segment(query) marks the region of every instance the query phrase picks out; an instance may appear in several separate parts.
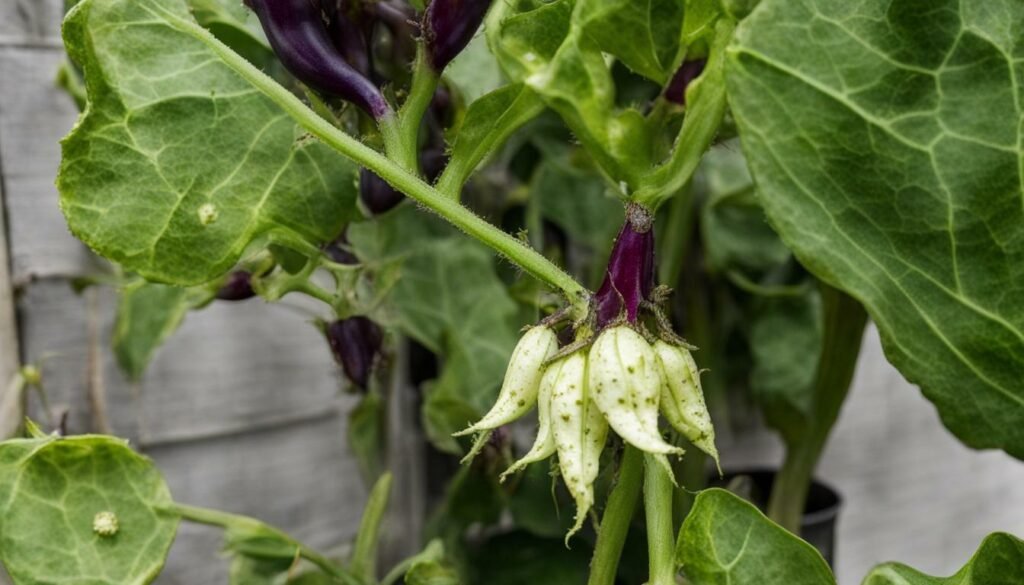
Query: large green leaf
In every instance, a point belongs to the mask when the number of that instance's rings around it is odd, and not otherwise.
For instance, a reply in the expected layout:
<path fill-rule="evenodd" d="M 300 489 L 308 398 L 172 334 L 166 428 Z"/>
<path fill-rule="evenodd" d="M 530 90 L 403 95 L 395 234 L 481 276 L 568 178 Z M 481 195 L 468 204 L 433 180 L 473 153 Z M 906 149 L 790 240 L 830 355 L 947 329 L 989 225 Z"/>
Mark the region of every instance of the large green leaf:
<path fill-rule="evenodd" d="M 150 583 L 161 570 L 177 529 L 178 517 L 169 511 L 172 501 L 163 478 L 150 461 L 132 451 L 124 441 L 102 436 L 83 436 L 70 438 L 47 437 L 0 442 L 0 559 L 17 585 L 60 583 L 87 585 L 121 585 Z M 113 514 L 117 522 L 116 533 L 103 536 L 93 528 L 99 514 Z"/>
<path fill-rule="evenodd" d="M 967 446 L 1002 449 L 1019 458 L 1024 457 L 1024 255 L 1024 219 L 1021 127 L 1024 90 L 1024 3 L 1013 0 L 765 0 L 741 26 L 730 53 L 729 95 L 760 195 L 772 223 L 807 268 L 863 302 L 879 327 L 888 358 L 936 404 L 943 421 Z"/>
<path fill-rule="evenodd" d="M 677 550 L 677 560 L 682 566 L 684 572 L 694 585 L 835 585 L 835 580 L 830 569 L 816 549 L 766 518 L 756 507 L 728 491 L 717 489 L 710 489 L 700 493 L 681 530 Z"/>
<path fill-rule="evenodd" d="M 218 42 L 195 23 L 184 0 L 84 0 L 69 14 L 64 27 L 65 42 L 73 58 L 84 69 L 90 106 L 63 144 L 63 159 L 58 180 L 62 207 L 73 232 L 99 253 L 152 280 L 181 284 L 208 282 L 228 270 L 253 238 L 272 233 L 280 238 L 316 243 L 332 239 L 355 212 L 355 167 L 320 142 L 304 139 L 295 122 L 268 98 L 228 68 L 211 47 Z"/>
<path fill-rule="evenodd" d="M 995 533 L 987 537 L 973 557 L 960 571 L 948 578 L 931 577 L 899 563 L 887 563 L 874 568 L 864 581 L 862 585 L 1018 585 L 1024 582 L 1024 542 L 1010 535 L 1003 533 Z"/>
<path fill-rule="evenodd" d="M 724 490 L 713 489 L 701 492 L 697 497 L 680 533 L 679 544 L 676 556 L 686 575 L 694 585 L 836 585 L 836 580 L 819 552 L 813 547 L 774 523 L 752 504 Z"/>

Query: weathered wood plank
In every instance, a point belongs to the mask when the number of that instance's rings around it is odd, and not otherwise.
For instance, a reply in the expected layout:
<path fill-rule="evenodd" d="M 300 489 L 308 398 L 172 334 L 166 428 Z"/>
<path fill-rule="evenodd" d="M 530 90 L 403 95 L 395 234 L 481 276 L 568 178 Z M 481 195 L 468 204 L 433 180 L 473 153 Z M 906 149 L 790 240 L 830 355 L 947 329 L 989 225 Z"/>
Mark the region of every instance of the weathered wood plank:
<path fill-rule="evenodd" d="M 332 550 L 350 542 L 356 531 L 367 493 L 354 462 L 344 451 L 345 417 L 328 415 L 312 421 L 259 432 L 242 434 L 218 439 L 162 446 L 147 451 L 164 473 L 176 501 L 253 516 L 283 529 L 318 550 Z M 220 557 L 222 533 L 185 524 L 176 541 L 165 572 L 158 584 L 225 584 L 227 564 Z"/>
<path fill-rule="evenodd" d="M 0 47 L 0 130 L 5 142 L 0 165 L 4 168 L 13 278 L 16 286 L 36 277 L 65 276 L 78 275 L 89 270 L 92 262 L 84 246 L 70 235 L 57 205 L 57 193 L 54 182 L 60 158 L 60 140 L 74 124 L 77 113 L 72 101 L 54 86 L 54 77 L 63 56 L 62 49 L 32 49 L 16 47 Z"/>
<path fill-rule="evenodd" d="M 2 166 L 0 164 L 0 394 L 4 393 L 7 383 L 19 368 L 20 356 L 14 307 L 13 286 L 10 273 L 10 259 L 8 253 L 8 239 L 6 228 Z M 0 152 L 3 147 L 2 136 L 0 136 Z"/>
<path fill-rule="evenodd" d="M 109 349 L 116 303 L 116 292 L 107 288 L 100 291 L 101 370 L 114 432 L 135 439 L 143 446 L 213 437 L 320 416 L 329 412 L 346 412 L 353 398 L 342 395 L 340 375 L 319 332 L 295 311 L 254 300 L 243 303 L 215 303 L 203 311 L 187 316 L 182 327 L 157 354 L 138 389 L 123 378 Z M 29 361 L 52 355 L 42 368 L 52 402 L 70 407 L 69 430 L 76 433 L 90 430 L 92 417 L 88 402 L 89 366 L 88 303 L 63 280 L 45 280 L 31 284 L 19 302 L 24 351 Z"/>
<path fill-rule="evenodd" d="M 63 13 L 63 0 L 3 0 L 0 4 L 0 45 L 33 45 L 52 46 L 59 43 L 59 26 Z"/>

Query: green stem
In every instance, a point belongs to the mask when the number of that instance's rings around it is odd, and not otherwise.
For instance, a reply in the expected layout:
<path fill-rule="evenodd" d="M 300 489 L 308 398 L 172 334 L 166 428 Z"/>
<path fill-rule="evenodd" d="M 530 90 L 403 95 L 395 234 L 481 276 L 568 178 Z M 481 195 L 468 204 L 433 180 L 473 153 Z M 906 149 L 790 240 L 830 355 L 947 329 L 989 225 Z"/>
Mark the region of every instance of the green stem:
<path fill-rule="evenodd" d="M 680 484 L 678 488 L 674 488 L 673 509 L 673 517 L 676 526 L 681 526 L 693 505 L 695 498 L 695 492 L 699 491 L 705 487 L 707 482 L 707 466 L 708 456 L 690 443 L 686 441 L 682 446 L 687 450 L 678 467 L 677 474 Z"/>
<path fill-rule="evenodd" d="M 397 115 L 397 130 L 390 135 L 385 133 L 385 151 L 389 157 L 397 162 L 408 171 L 419 174 L 419 138 L 423 117 L 433 98 L 439 82 L 439 76 L 428 63 L 422 43 L 417 54 L 410 92 Z"/>
<path fill-rule="evenodd" d="M 724 18 L 717 23 L 715 36 L 709 60 L 704 72 L 687 92 L 688 102 L 686 114 L 671 157 L 654 171 L 644 176 L 639 187 L 633 196 L 633 200 L 654 212 L 691 179 L 705 153 L 711 145 L 724 117 L 727 105 L 725 81 L 725 62 L 727 46 L 732 36 L 734 24 L 731 20 Z"/>
<path fill-rule="evenodd" d="M 774 521 L 798 535 L 814 470 L 849 391 L 858 358 L 867 317 L 865 310 L 859 302 L 841 291 L 823 284 L 822 289 L 824 320 L 824 336 L 814 388 L 810 425 L 801 441 L 789 446 L 783 466 L 775 480 L 768 507 L 768 514 Z"/>
<path fill-rule="evenodd" d="M 644 501 L 648 544 L 649 568 L 649 579 L 646 585 L 675 585 L 675 573 L 674 548 L 675 542 L 673 526 L 673 483 L 666 470 L 650 455 L 645 455 Z"/>
<path fill-rule="evenodd" d="M 586 289 L 569 275 L 542 255 L 478 216 L 457 202 L 443 195 L 402 166 L 336 128 L 307 107 L 292 93 L 212 36 L 208 31 L 168 10 L 160 9 L 165 19 L 183 32 L 192 36 L 204 43 L 221 58 L 225 64 L 273 101 L 302 127 L 327 145 L 358 164 L 369 169 L 400 191 L 436 213 L 458 228 L 496 251 L 536 278 L 562 291 L 571 303 L 583 312 L 588 301 Z"/>
<path fill-rule="evenodd" d="M 386 509 L 391 489 L 392 477 L 391 473 L 385 473 L 376 483 L 372 490 L 363 514 L 349 568 L 366 583 L 376 583 L 376 573 L 377 553 L 381 523 Z"/>
<path fill-rule="evenodd" d="M 327 574 L 349 584 L 353 582 L 352 576 L 340 566 L 316 551 L 296 541 L 284 533 L 257 520 L 249 517 L 211 509 L 174 503 L 172 511 L 184 520 L 222 528 L 226 530 L 261 530 L 270 531 L 283 540 L 296 546 L 299 556 L 311 562 Z"/>
<path fill-rule="evenodd" d="M 588 585 L 614 585 L 619 561 L 631 521 L 641 492 L 643 477 L 643 453 L 634 447 L 626 445 L 623 455 L 616 484 L 609 497 L 602 517 L 594 554 L 591 563 Z"/>
<path fill-rule="evenodd" d="M 687 183 L 671 201 L 667 223 L 660 233 L 659 264 L 659 279 L 661 283 L 673 287 L 678 286 L 684 263 L 687 257 L 693 229 L 694 212 L 692 183 Z"/>

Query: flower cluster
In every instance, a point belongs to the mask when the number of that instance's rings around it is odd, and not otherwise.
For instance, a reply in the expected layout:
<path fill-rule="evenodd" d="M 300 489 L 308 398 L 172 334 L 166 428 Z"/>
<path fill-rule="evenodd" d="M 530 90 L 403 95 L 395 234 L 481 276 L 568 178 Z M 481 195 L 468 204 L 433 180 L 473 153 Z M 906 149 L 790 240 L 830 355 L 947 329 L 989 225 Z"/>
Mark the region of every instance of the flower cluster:
<path fill-rule="evenodd" d="M 668 467 L 667 455 L 681 455 L 684 450 L 664 440 L 659 425 L 659 411 L 672 428 L 717 460 L 713 429 L 701 389 L 699 371 L 688 349 L 659 339 L 652 344 L 626 323 L 603 330 L 589 348 L 576 350 L 567 355 L 559 354 L 556 334 L 550 327 L 542 325 L 531 328 L 521 339 L 512 356 L 498 400 L 485 417 L 459 434 L 486 433 L 516 420 L 537 406 L 539 426 L 536 440 L 527 454 L 509 467 L 502 478 L 557 453 L 561 475 L 577 506 L 576 521 L 570 535 L 579 529 L 594 501 L 593 484 L 598 474 L 600 457 L 605 445 L 609 428 L 634 447 L 657 456 Z"/>
<path fill-rule="evenodd" d="M 713 429 L 701 387 L 699 370 L 690 352 L 691 347 L 668 330 L 656 335 L 649 333 L 639 317 L 643 310 L 657 311 L 649 299 L 655 295 L 652 284 L 653 238 L 649 227 L 628 222 L 617 240 L 604 285 L 594 298 L 592 324 L 576 324 L 577 342 L 560 349 L 556 332 L 548 323 L 530 328 L 520 340 L 512 356 L 499 397 L 493 408 L 479 421 L 458 434 L 480 433 L 476 444 L 481 447 L 490 431 L 517 420 L 537 405 L 539 426 L 535 441 L 529 452 L 506 470 L 501 479 L 556 453 L 561 475 L 577 506 L 575 524 L 568 536 L 579 530 L 594 502 L 593 485 L 610 428 L 625 442 L 654 456 L 671 473 L 668 455 L 682 455 L 683 449 L 665 440 L 659 425 L 659 412 L 674 430 L 717 461 Z"/>

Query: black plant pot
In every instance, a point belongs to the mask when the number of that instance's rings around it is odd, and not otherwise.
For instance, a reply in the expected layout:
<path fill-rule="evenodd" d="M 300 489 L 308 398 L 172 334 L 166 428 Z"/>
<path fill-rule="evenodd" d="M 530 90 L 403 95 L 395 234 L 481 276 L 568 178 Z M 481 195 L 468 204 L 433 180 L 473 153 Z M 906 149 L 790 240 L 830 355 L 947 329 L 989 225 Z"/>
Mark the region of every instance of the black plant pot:
<path fill-rule="evenodd" d="M 816 548 L 830 566 L 834 566 L 835 552 L 835 532 L 842 501 L 841 495 L 829 486 L 817 481 L 813 481 L 808 493 L 807 501 L 801 523 L 801 537 Z M 715 477 L 710 484 L 719 487 L 731 486 L 747 497 L 761 509 L 765 511 L 776 475 L 776 470 L 766 469 L 752 469 L 728 472 L 722 479 Z"/>

